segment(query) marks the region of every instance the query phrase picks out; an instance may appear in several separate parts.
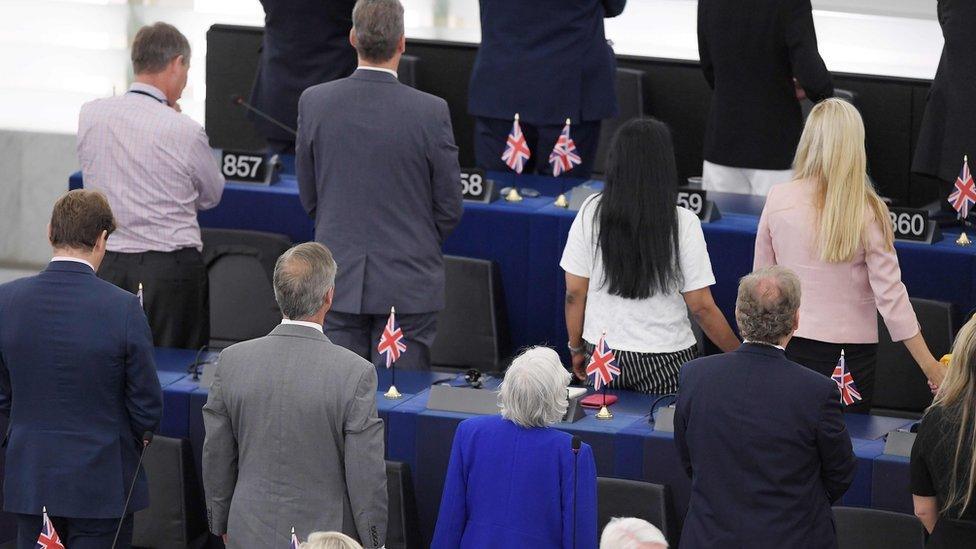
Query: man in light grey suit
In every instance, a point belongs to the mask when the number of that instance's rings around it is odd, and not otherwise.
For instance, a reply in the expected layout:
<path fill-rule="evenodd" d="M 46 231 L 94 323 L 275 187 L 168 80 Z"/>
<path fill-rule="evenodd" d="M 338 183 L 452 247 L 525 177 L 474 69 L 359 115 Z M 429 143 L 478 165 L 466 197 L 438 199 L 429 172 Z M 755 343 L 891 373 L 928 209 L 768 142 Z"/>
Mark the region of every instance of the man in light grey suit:
<path fill-rule="evenodd" d="M 373 365 L 357 355 L 332 343 L 322 332 L 322 324 L 333 301 L 336 264 L 327 248 L 317 243 L 303 243 L 285 252 L 277 261 L 274 272 L 275 296 L 286 319 L 267 336 L 234 345 L 222 352 L 203 413 L 206 432 L 203 453 L 203 477 L 211 532 L 223 536 L 227 548 L 286 547 L 292 526 L 302 540 L 316 530 L 337 530 L 358 538 L 367 549 L 384 546 L 387 526 L 387 499 L 383 426 L 376 409 L 377 374 Z"/>
<path fill-rule="evenodd" d="M 336 300 L 324 328 L 331 340 L 380 365 L 383 359 L 375 349 L 392 306 L 396 308 L 398 322 L 403 331 L 407 350 L 396 363 L 399 368 L 418 369 L 429 368 L 431 347 L 436 331 L 436 315 L 444 306 L 444 272 L 441 245 L 459 221 L 462 211 L 460 173 L 448 106 L 444 100 L 400 84 L 395 73 L 404 49 L 403 8 L 398 0 L 359 0 L 354 7 L 350 41 L 358 52 L 359 67 L 350 77 L 311 87 L 304 92 L 299 102 L 299 125 L 296 146 L 296 167 L 302 205 L 315 220 L 316 240 L 332 249 L 341 268 L 336 283 Z"/>

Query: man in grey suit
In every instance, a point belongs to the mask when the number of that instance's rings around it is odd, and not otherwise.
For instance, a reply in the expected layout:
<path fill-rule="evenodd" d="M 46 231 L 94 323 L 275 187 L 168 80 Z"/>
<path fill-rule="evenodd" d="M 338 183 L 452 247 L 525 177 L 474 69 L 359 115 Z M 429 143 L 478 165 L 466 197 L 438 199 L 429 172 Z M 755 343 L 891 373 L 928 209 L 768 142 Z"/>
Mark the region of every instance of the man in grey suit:
<path fill-rule="evenodd" d="M 377 375 L 372 363 L 333 343 L 322 332 L 322 325 L 333 301 L 336 265 L 328 249 L 317 243 L 303 243 L 285 252 L 277 261 L 274 272 L 274 292 L 285 319 L 268 336 L 233 345 L 222 352 L 203 413 L 206 432 L 203 453 L 203 477 L 211 532 L 223 536 L 227 548 L 286 547 L 293 526 L 301 540 L 317 529 L 340 531 L 359 539 L 366 549 L 384 546 L 387 526 L 387 497 L 383 425 L 376 408 Z"/>
<path fill-rule="evenodd" d="M 430 367 L 430 349 L 436 333 L 436 313 L 444 307 L 444 272 L 441 245 L 459 221 L 462 211 L 460 173 L 448 106 L 444 100 L 398 83 L 396 70 L 405 47 L 402 6 L 398 0 L 359 0 L 354 8 L 350 40 L 358 53 L 359 67 L 350 77 L 311 87 L 300 98 L 296 167 L 302 205 L 315 220 L 316 240 L 331 248 L 341 269 L 336 281 L 337 297 L 324 330 L 331 340 L 380 365 L 383 359 L 375 349 L 392 306 L 396 306 L 397 318 L 408 347 L 396 366 L 415 370 Z"/>

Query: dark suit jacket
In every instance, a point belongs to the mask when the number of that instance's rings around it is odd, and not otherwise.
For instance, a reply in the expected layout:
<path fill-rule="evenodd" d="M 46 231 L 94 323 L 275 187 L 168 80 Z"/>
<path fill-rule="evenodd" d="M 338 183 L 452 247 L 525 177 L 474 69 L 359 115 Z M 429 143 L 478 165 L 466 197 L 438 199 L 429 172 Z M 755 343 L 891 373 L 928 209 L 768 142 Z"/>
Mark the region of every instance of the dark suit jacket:
<path fill-rule="evenodd" d="M 474 66 L 469 88 L 469 111 L 472 115 L 509 120 L 518 112 L 522 121 L 536 125 L 562 125 L 567 117 L 577 121 L 594 121 L 617 116 L 618 110 L 615 89 L 615 58 L 604 32 L 604 18 L 620 15 L 627 0 L 481 0 L 481 43 Z"/>
<path fill-rule="evenodd" d="M 0 286 L 0 416 L 9 417 L 4 483 L 4 511 L 38 515 L 45 505 L 52 516 L 79 518 L 119 518 L 135 471 L 144 431 L 156 431 L 162 412 L 162 395 L 154 364 L 152 336 L 138 297 L 96 277 L 88 265 L 58 260 L 40 274 Z M 144 474 L 140 472 L 128 511 L 136 511 L 148 507 L 148 493 Z"/>
<path fill-rule="evenodd" d="M 976 32 L 976 2 L 969 0 L 938 0 L 938 15 L 945 40 L 944 48 L 936 76 L 928 95 L 928 100 L 916 148 L 912 171 L 936 177 L 944 181 L 953 182 L 960 174 L 964 155 L 976 156 L 976 125 L 972 122 L 976 114 Z"/>
<path fill-rule="evenodd" d="M 811 100 L 816 102 L 833 95 L 832 78 L 818 52 L 810 0 L 700 0 L 698 4 L 698 35 L 701 64 L 708 83 L 714 90 L 705 138 L 704 159 L 720 165 L 752 169 L 783 170 L 790 168 L 803 126 L 801 108 L 796 98 L 792 78 L 797 78 Z"/>
<path fill-rule="evenodd" d="M 349 40 L 349 33 L 352 26 L 351 15 L 355 0 L 260 0 L 265 12 L 265 28 L 258 70 L 251 96 L 251 103 L 276 119 L 293 128 L 297 127 L 297 105 L 301 93 L 310 86 L 346 77 L 354 71 L 357 65 L 357 55 Z M 267 138 L 293 142 L 294 136 L 262 118 L 248 112 L 248 116 L 262 135 Z"/>
<path fill-rule="evenodd" d="M 734 352 L 702 358 L 685 364 L 680 373 L 680 390 L 675 419 L 675 440 L 683 463 L 692 480 L 691 497 L 681 537 L 681 548 L 717 547 L 830 548 L 837 546 L 830 504 L 840 498 L 852 483 L 856 462 L 844 421 L 836 384 L 830 379 L 786 359 L 784 351 L 767 346 L 746 343 Z"/>
<path fill-rule="evenodd" d="M 444 305 L 444 274 L 441 244 L 459 222 L 462 211 L 460 173 L 448 106 L 445 101 L 402 84 L 391 74 L 359 69 L 351 77 L 310 88 L 302 95 L 299 105 L 299 135 L 296 145 L 296 167 L 301 201 L 307 212 L 314 217 L 316 240 L 331 248 L 338 265 L 333 311 L 357 314 L 388 314 L 392 305 L 404 315 L 440 311 Z"/>
<path fill-rule="evenodd" d="M 484 548 L 534 548 L 595 549 L 597 545 L 596 467 L 591 447 L 584 443 L 576 457 L 571 450 L 572 435 L 552 428 L 525 428 L 497 415 L 468 419 L 459 424 L 456 431 L 431 549 Z M 573 541 L 574 524 L 574 460 L 576 468 L 575 545 Z"/>

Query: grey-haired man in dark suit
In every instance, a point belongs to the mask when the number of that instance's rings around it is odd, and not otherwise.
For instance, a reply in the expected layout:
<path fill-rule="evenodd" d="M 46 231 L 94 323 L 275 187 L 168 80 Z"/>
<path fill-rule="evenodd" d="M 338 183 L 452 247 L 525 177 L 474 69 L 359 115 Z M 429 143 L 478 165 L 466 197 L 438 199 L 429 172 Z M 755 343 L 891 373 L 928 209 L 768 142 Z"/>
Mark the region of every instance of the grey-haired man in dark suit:
<path fill-rule="evenodd" d="M 332 249 L 339 267 L 335 302 L 324 329 L 331 340 L 380 365 L 376 346 L 393 305 L 408 348 L 396 365 L 417 370 L 430 367 L 430 349 L 436 333 L 436 315 L 444 306 L 444 272 L 441 245 L 459 221 L 462 211 L 460 173 L 449 110 L 446 101 L 399 83 L 396 70 L 405 48 L 402 6 L 398 0 L 359 0 L 354 8 L 350 41 L 358 52 L 359 67 L 350 77 L 308 88 L 299 100 L 299 130 L 296 144 L 298 181 L 302 205 L 315 220 L 316 240 Z"/>

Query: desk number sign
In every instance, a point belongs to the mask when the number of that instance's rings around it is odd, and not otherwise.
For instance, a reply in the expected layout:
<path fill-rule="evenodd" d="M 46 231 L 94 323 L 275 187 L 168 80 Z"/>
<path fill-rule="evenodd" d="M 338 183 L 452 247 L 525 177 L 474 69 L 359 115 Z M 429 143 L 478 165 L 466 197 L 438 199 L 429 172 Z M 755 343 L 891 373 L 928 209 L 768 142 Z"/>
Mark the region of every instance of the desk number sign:
<path fill-rule="evenodd" d="M 220 164 L 222 173 L 226 179 L 238 182 L 262 184 L 270 184 L 270 177 L 273 171 L 270 164 L 263 155 L 237 151 L 225 150 L 221 154 Z"/>
<path fill-rule="evenodd" d="M 484 203 L 489 203 L 495 198 L 494 193 L 494 182 L 487 178 L 484 170 L 476 168 L 463 168 L 460 173 L 462 189 L 462 196 L 465 201 Z"/>
<path fill-rule="evenodd" d="M 705 210 L 706 200 L 706 191 L 694 189 L 679 189 L 677 196 L 677 205 L 689 210 L 701 219 Z"/>
<path fill-rule="evenodd" d="M 928 211 L 909 208 L 891 208 L 889 212 L 895 239 L 905 241 L 932 243 L 941 239 L 934 222 L 930 224 Z"/>

